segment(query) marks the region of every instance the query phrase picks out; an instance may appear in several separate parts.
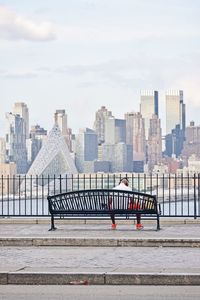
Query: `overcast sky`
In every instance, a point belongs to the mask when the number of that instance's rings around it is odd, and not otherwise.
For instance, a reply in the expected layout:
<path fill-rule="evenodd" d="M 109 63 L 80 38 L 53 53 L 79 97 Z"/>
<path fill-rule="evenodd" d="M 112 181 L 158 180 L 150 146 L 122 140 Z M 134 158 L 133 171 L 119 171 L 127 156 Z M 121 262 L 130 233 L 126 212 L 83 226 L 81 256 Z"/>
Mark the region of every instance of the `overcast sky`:
<path fill-rule="evenodd" d="M 4 134 L 5 113 L 12 110 L 14 102 L 26 102 L 29 108 L 30 118 L 30 125 L 39 124 L 46 129 L 50 130 L 53 125 L 53 115 L 56 109 L 65 109 L 68 115 L 68 123 L 75 133 L 82 127 L 92 127 L 96 111 L 103 105 L 113 112 L 114 117 L 123 118 L 126 112 L 139 111 L 140 89 L 154 89 L 159 91 L 160 97 L 159 101 L 160 115 L 165 129 L 164 118 L 165 109 L 164 92 L 169 89 L 183 89 L 187 113 L 187 125 L 192 118 L 199 126 L 200 122 L 200 98 L 199 94 L 200 82 L 200 0 L 68 0 L 0 0 L 0 136 Z"/>

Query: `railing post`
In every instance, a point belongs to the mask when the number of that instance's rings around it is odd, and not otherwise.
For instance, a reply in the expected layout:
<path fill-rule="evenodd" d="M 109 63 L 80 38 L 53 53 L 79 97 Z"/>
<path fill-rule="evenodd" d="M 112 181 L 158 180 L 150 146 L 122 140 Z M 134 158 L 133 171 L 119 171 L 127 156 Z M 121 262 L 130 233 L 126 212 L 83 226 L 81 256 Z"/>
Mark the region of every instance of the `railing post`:
<path fill-rule="evenodd" d="M 168 177 L 169 183 L 169 187 L 168 185 L 169 191 L 169 217 L 171 214 L 171 179 L 170 172 Z"/>
<path fill-rule="evenodd" d="M 194 174 L 194 219 L 196 219 L 197 218 L 196 213 L 196 174 Z"/>
<path fill-rule="evenodd" d="M 198 172 L 198 217 L 200 217 L 200 175 Z"/>
<path fill-rule="evenodd" d="M 44 176 L 42 173 L 42 215 L 44 215 Z"/>
<path fill-rule="evenodd" d="M 3 193 L 4 189 L 3 187 L 4 187 L 3 183 L 4 185 L 3 179 L 4 181 L 3 175 L 1 175 L 1 195 L 2 207 L 2 211 L 1 212 L 3 217 L 4 213 L 4 200 L 3 202 L 4 196 L 4 191 Z"/>
<path fill-rule="evenodd" d="M 33 205 L 32 201 L 33 199 L 33 178 L 31 174 L 30 179 L 30 203 L 31 215 L 32 217 Z"/>
<path fill-rule="evenodd" d="M 25 209 L 24 213 L 26 216 L 27 210 L 27 200 L 26 197 L 27 199 L 26 195 L 27 191 L 26 190 L 27 181 L 25 180 L 27 179 L 25 174 L 24 183 L 25 188 L 24 193 L 24 211 Z"/>
<path fill-rule="evenodd" d="M 21 216 L 21 177 L 19 174 L 18 180 L 19 178 L 19 183 L 18 181 L 19 187 L 19 203 L 18 201 L 19 205 L 19 216 Z"/>
<path fill-rule="evenodd" d="M 10 179 L 8 174 L 7 177 L 7 215 L 9 216 L 10 215 L 9 212 L 9 200 L 10 186 Z"/>
<path fill-rule="evenodd" d="M 15 189 L 16 191 L 15 182 L 15 175 L 13 175 L 13 200 L 12 198 L 13 202 L 13 215 L 15 215 Z"/>
<path fill-rule="evenodd" d="M 165 176 L 163 172 L 162 179 L 162 197 L 163 195 L 162 203 L 163 207 L 162 211 L 163 213 L 163 217 L 165 214 L 165 210 L 164 212 L 165 206 Z"/>
<path fill-rule="evenodd" d="M 59 178 L 60 192 L 61 194 L 62 192 L 62 175 L 60 174 Z"/>

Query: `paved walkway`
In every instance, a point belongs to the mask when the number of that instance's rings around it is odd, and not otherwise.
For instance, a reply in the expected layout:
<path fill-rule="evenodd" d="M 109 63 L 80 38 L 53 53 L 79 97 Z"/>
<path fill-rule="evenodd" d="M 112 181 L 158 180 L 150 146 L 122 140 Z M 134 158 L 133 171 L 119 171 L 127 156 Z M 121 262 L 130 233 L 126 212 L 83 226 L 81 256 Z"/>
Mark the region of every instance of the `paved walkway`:
<path fill-rule="evenodd" d="M 161 223 L 162 229 L 156 232 L 156 223 L 146 223 L 143 231 L 136 231 L 133 225 L 128 222 L 120 222 L 116 231 L 110 230 L 110 223 L 102 221 L 98 224 L 94 222 L 87 224 L 80 222 L 65 224 L 57 222 L 57 231 L 48 232 L 49 224 L 45 222 L 38 224 L 29 223 L 25 224 L 11 224 L 0 221 L 0 284 L 51 284 L 55 283 L 61 284 L 171 284 L 200 285 L 200 223 L 184 224 L 179 222 Z"/>
<path fill-rule="evenodd" d="M 156 232 L 156 221 L 146 222 L 144 220 L 144 229 L 140 231 L 136 231 L 133 221 L 118 221 L 117 230 L 111 230 L 111 222 L 102 220 L 89 221 L 85 224 L 84 220 L 72 222 L 74 221 L 64 222 L 56 221 L 55 224 L 58 230 L 54 231 L 47 231 L 50 227 L 50 220 L 31 220 L 27 218 L 23 220 L 4 219 L 0 219 L 0 237 L 45 237 L 86 238 L 93 238 L 91 237 L 100 238 L 147 238 L 149 239 L 156 238 L 189 239 L 191 238 L 196 239 L 200 239 L 200 220 L 187 220 L 173 219 L 169 220 L 163 219 L 161 221 L 161 230 Z"/>

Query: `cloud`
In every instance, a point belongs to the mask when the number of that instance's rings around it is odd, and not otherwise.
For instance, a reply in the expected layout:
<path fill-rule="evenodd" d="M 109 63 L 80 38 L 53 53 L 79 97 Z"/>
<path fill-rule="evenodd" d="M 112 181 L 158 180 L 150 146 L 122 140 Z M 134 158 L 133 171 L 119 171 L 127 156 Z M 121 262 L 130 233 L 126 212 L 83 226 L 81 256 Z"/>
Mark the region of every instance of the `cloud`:
<path fill-rule="evenodd" d="M 45 22 L 37 23 L 16 13 L 16 12 L 5 6 L 0 5 L 0 39 L 14 40 L 18 40 L 41 41 L 47 41 L 54 40 L 56 37 L 55 33 L 51 24 L 47 22 Z"/>
<path fill-rule="evenodd" d="M 174 39 L 183 39 L 200 38 L 200 32 L 198 28 L 191 26 L 184 27 L 182 26 L 174 28 L 173 26 L 169 27 L 161 25 L 158 27 L 149 25 L 148 27 L 144 26 L 136 27 L 135 26 L 132 28 L 128 26 L 123 27 L 115 26 L 87 26 L 57 26 L 57 31 L 60 39 L 70 43 L 90 43 L 88 42 L 97 43 L 116 43 L 129 42 L 137 40 L 145 40 Z"/>
<path fill-rule="evenodd" d="M 21 71 L 5 71 L 1 72 L 0 70 L 0 78 L 7 79 L 30 79 L 38 77 L 38 74 L 36 72 L 30 71 L 24 71 L 20 70 Z"/>

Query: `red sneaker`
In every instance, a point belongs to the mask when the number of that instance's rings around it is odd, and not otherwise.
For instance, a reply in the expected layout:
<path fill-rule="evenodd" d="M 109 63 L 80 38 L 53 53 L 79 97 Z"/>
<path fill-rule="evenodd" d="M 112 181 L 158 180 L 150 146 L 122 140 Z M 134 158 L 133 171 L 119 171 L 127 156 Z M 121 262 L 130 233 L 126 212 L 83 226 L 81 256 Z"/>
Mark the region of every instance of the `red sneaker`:
<path fill-rule="evenodd" d="M 136 229 L 139 230 L 143 229 L 143 225 L 139 223 L 140 224 L 136 224 Z"/>
<path fill-rule="evenodd" d="M 116 229 L 117 225 L 116 224 L 112 224 L 111 228 L 114 230 Z"/>

